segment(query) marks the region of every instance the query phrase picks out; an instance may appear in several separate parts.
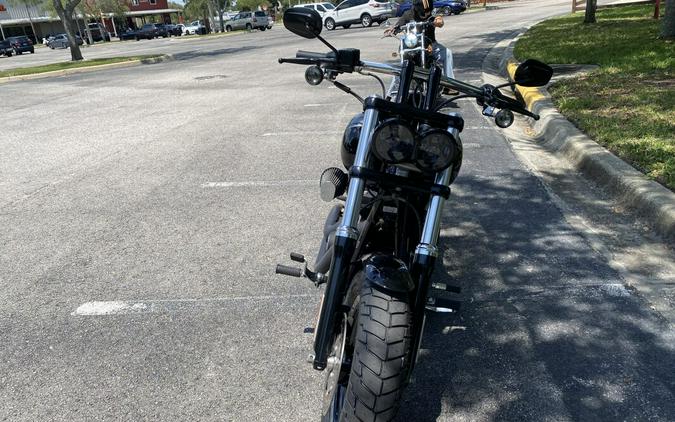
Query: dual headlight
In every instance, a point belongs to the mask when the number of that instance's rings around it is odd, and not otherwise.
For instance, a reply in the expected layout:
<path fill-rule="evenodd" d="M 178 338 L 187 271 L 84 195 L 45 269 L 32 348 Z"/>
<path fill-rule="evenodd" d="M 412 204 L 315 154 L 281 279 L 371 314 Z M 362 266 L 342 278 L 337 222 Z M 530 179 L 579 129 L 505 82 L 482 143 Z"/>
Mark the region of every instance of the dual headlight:
<path fill-rule="evenodd" d="M 375 130 L 373 134 L 373 152 L 381 160 L 389 164 L 411 164 L 423 171 L 438 172 L 448 168 L 457 157 L 460 151 L 457 142 L 453 136 L 445 130 L 432 128 L 425 130 L 418 135 L 408 124 L 397 118 L 391 118 L 383 121 Z"/>

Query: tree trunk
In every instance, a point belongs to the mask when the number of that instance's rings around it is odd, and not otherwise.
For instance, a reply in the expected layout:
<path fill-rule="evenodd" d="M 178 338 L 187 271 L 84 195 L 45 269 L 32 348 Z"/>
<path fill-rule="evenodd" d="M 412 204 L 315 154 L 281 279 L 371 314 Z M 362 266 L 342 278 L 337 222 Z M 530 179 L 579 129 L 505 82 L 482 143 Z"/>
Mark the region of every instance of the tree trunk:
<path fill-rule="evenodd" d="M 665 5 L 665 12 L 662 19 L 661 38 L 670 39 L 675 38 L 675 0 L 666 0 Z"/>
<path fill-rule="evenodd" d="M 219 9 L 219 17 L 220 29 L 220 33 L 225 32 L 224 25 L 224 21 L 223 17 L 224 13 L 223 9 Z"/>
<path fill-rule="evenodd" d="M 587 0 L 586 2 L 585 15 L 584 23 L 596 23 L 596 12 L 597 0 Z"/>
<path fill-rule="evenodd" d="M 213 18 L 215 15 L 213 4 L 213 0 L 208 0 L 207 3 L 208 10 L 209 16 L 209 22 L 208 29 L 211 31 L 215 32 L 215 23 L 213 22 Z"/>
<path fill-rule="evenodd" d="M 72 18 L 74 11 L 74 9 L 77 3 L 66 3 L 66 7 L 62 6 L 61 0 L 53 0 L 53 4 L 56 11 L 63 24 L 70 46 L 71 60 L 73 61 L 84 60 L 74 34 L 74 28 Z"/>

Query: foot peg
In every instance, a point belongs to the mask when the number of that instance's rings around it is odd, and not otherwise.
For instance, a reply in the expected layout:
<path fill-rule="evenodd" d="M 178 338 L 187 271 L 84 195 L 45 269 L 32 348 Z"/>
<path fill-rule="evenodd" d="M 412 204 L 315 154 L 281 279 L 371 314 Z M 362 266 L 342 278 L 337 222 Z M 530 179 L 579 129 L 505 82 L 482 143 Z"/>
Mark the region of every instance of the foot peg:
<path fill-rule="evenodd" d="M 287 266 L 279 264 L 278 263 L 276 268 L 275 273 L 295 277 L 302 277 L 303 273 L 302 269 L 294 267 Z"/>
<path fill-rule="evenodd" d="M 303 268 L 292 267 L 280 264 L 277 264 L 275 273 L 285 275 L 296 277 L 305 277 L 312 281 L 317 287 L 327 281 L 327 278 L 325 274 L 312 271 L 308 269 L 307 264 L 303 255 L 296 253 L 291 253 L 290 257 L 293 261 L 305 264 Z"/>
<path fill-rule="evenodd" d="M 455 313 L 459 310 L 461 306 L 461 302 L 454 300 L 447 299 L 441 298 L 436 298 L 430 297 L 427 301 L 426 309 L 434 312 L 447 313 Z"/>

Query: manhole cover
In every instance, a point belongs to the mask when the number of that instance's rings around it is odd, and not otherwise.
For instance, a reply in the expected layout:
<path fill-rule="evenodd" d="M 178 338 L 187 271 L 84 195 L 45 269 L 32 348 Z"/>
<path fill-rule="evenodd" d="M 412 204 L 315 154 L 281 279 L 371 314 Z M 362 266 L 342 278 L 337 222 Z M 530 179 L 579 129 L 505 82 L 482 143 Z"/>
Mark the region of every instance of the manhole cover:
<path fill-rule="evenodd" d="M 220 74 L 222 75 L 211 75 L 195 77 L 194 79 L 198 81 L 205 80 L 219 79 L 223 79 L 227 77 L 228 76 L 224 75 Z"/>

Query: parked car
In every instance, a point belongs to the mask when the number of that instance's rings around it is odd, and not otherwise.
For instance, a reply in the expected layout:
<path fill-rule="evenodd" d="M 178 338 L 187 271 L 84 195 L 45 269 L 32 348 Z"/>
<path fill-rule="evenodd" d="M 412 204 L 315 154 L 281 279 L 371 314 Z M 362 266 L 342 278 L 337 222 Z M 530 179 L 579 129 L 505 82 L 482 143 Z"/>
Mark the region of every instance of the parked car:
<path fill-rule="evenodd" d="M 69 48 L 70 46 L 66 33 L 62 33 L 51 36 L 47 39 L 47 46 L 52 49 L 59 48 Z M 83 41 L 81 37 L 75 34 L 76 41 L 78 45 L 83 45 Z"/>
<path fill-rule="evenodd" d="M 262 31 L 265 31 L 269 25 L 269 17 L 266 11 L 257 11 L 253 12 L 241 12 L 235 16 L 235 17 L 228 21 L 225 28 L 227 32 L 234 30 L 246 29 L 247 30 L 258 29 Z"/>
<path fill-rule="evenodd" d="M 16 36 L 14 37 L 8 37 L 7 40 L 12 47 L 15 54 L 20 55 L 25 52 L 30 52 L 32 55 L 34 52 L 34 46 L 32 41 L 26 36 Z"/>
<path fill-rule="evenodd" d="M 189 24 L 184 26 L 183 30 L 183 34 L 185 35 L 196 34 L 206 34 L 206 27 L 202 22 L 202 21 L 197 20 L 199 21 L 194 21 Z"/>
<path fill-rule="evenodd" d="M 13 55 L 14 51 L 8 40 L 0 40 L 0 56 L 3 55 L 7 57 L 11 57 Z"/>
<path fill-rule="evenodd" d="M 182 25 L 169 24 L 165 24 L 170 36 L 181 36 L 182 34 Z"/>
<path fill-rule="evenodd" d="M 145 24 L 135 32 L 135 39 L 138 41 L 143 38 L 148 39 L 152 39 L 158 37 L 158 31 L 155 24 Z"/>
<path fill-rule="evenodd" d="M 271 29 L 273 26 L 275 21 L 273 16 L 268 16 L 268 24 L 267 29 Z"/>
<path fill-rule="evenodd" d="M 324 2 L 322 3 L 315 3 L 301 4 L 293 7 L 303 7 L 312 9 L 317 11 L 323 19 L 327 13 L 335 9 L 335 7 L 332 3 Z"/>
<path fill-rule="evenodd" d="M 433 14 L 442 14 L 446 15 L 457 14 L 457 15 L 463 12 L 467 9 L 466 3 L 462 0 L 434 0 L 433 4 L 434 8 Z M 398 9 L 395 16 L 399 17 L 405 12 L 411 8 L 412 4 L 410 1 L 408 1 L 398 5 Z"/>
<path fill-rule="evenodd" d="M 347 30 L 352 24 L 359 23 L 365 27 L 371 26 L 373 22 L 380 23 L 395 15 L 395 10 L 389 0 L 345 0 L 339 4 L 336 8 L 326 13 L 324 17 L 324 26 L 329 30 L 333 30 L 337 26 L 341 26 Z"/>
<path fill-rule="evenodd" d="M 125 29 L 127 30 L 122 31 L 118 31 L 118 36 L 120 40 L 120 41 L 136 39 L 136 38 L 138 31 L 130 28 Z"/>
<path fill-rule="evenodd" d="M 108 32 L 106 28 L 99 23 L 90 23 L 87 25 L 90 32 L 91 32 L 92 38 L 94 42 L 101 41 L 105 39 L 105 41 L 110 41 L 111 39 L 110 33 Z"/>
<path fill-rule="evenodd" d="M 163 24 L 159 23 L 161 24 L 154 24 L 157 31 L 157 35 L 162 37 L 165 38 L 170 37 L 172 34 L 168 25 L 167 24 Z"/>

